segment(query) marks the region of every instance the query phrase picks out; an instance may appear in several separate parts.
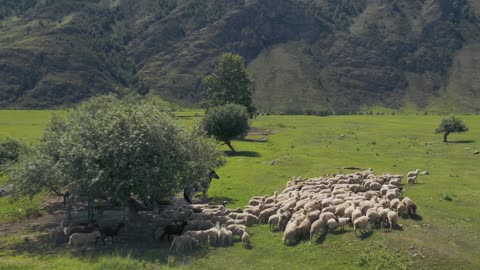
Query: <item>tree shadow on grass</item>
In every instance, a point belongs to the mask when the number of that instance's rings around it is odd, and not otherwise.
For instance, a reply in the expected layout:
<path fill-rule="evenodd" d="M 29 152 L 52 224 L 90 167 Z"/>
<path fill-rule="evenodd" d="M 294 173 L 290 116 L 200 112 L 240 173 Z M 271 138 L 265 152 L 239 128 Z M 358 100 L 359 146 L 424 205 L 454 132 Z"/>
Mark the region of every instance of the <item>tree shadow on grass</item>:
<path fill-rule="evenodd" d="M 474 143 L 477 141 L 473 140 L 459 140 L 455 141 L 449 141 L 446 143 L 451 143 L 466 144 Z"/>
<path fill-rule="evenodd" d="M 227 156 L 235 156 L 252 157 L 261 157 L 261 156 L 258 152 L 252 151 L 240 151 L 235 153 L 230 151 L 224 151 L 224 154 Z"/>
<path fill-rule="evenodd" d="M 240 140 L 240 141 L 247 142 L 262 143 L 265 143 L 269 140 L 264 138 L 258 139 L 254 139 L 248 138 L 250 139 L 245 138 Z"/>

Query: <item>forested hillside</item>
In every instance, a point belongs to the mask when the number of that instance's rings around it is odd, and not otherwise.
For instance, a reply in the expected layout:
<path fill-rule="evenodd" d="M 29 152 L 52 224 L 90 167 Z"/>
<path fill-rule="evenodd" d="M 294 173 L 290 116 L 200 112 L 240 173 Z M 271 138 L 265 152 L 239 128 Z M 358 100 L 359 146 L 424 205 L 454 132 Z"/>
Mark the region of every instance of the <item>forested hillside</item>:
<path fill-rule="evenodd" d="M 95 94 L 111 92 L 122 94 L 133 92 L 158 95 L 170 100 L 199 101 L 202 97 L 200 78 L 212 71 L 216 59 L 222 52 L 237 52 L 245 57 L 257 89 L 254 99 L 260 111 L 298 113 L 308 111 L 329 111 L 335 113 L 350 113 L 374 106 L 398 109 L 408 108 L 438 112 L 480 112 L 480 4 L 474 0 L 204 0 L 24 0 L 20 1 L 2 0 L 0 4 L 0 107 L 42 108 L 75 103 Z"/>

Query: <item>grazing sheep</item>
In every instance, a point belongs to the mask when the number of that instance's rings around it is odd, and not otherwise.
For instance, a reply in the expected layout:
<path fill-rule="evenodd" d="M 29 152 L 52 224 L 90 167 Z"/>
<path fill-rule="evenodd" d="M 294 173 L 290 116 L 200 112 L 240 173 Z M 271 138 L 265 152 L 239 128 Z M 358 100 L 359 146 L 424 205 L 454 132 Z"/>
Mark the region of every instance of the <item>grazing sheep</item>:
<path fill-rule="evenodd" d="M 118 235 L 121 229 L 125 227 L 125 225 L 122 221 L 121 223 L 117 224 L 117 226 L 101 226 L 99 230 L 100 232 L 102 241 L 105 246 L 105 238 L 110 237 L 112 238 L 112 245 L 116 239 L 118 242 Z"/>
<path fill-rule="evenodd" d="M 242 239 L 243 247 L 248 249 L 249 248 L 251 247 L 250 235 L 245 231 L 246 232 L 243 232 L 241 239 Z"/>
<path fill-rule="evenodd" d="M 218 236 L 219 230 L 218 226 L 216 226 L 208 230 L 207 231 L 208 236 L 207 237 L 208 244 L 211 246 L 215 246 L 217 244 L 218 240 Z"/>
<path fill-rule="evenodd" d="M 401 201 L 397 198 L 396 198 L 390 201 L 390 208 L 392 209 L 396 209 L 398 205 L 400 202 Z"/>
<path fill-rule="evenodd" d="M 229 220 L 224 224 L 229 225 L 235 224 L 242 225 L 247 225 L 248 221 L 248 220 L 245 216 L 243 219 L 239 220 Z"/>
<path fill-rule="evenodd" d="M 318 219 L 318 220 L 312 223 L 310 231 L 310 240 L 324 228 L 325 228 L 326 224 L 322 219 Z"/>
<path fill-rule="evenodd" d="M 420 173 L 420 169 L 416 169 L 415 171 L 409 172 L 407 174 L 407 178 L 410 177 L 414 176 L 417 177 L 418 177 L 419 173 Z"/>
<path fill-rule="evenodd" d="M 69 226 L 64 228 L 64 231 L 65 235 L 70 236 L 75 233 L 81 233 L 85 234 L 87 233 L 91 233 L 99 228 L 99 225 L 95 223 L 90 223 L 87 225 Z"/>
<path fill-rule="evenodd" d="M 374 225 L 378 225 L 380 223 L 381 225 L 380 215 L 375 209 L 371 208 L 369 210 L 368 208 L 366 215 L 372 227 L 372 229 Z"/>
<path fill-rule="evenodd" d="M 187 224 L 187 221 L 184 221 L 180 224 L 174 223 L 169 225 L 165 228 L 163 233 L 160 237 L 161 240 L 163 240 L 166 235 L 168 240 L 170 241 L 171 236 L 174 235 L 181 235 L 185 228 Z"/>
<path fill-rule="evenodd" d="M 189 236 L 195 239 L 200 243 L 205 243 L 208 241 L 208 237 L 209 233 L 207 230 L 202 230 L 200 231 L 187 231 L 181 236 Z"/>
<path fill-rule="evenodd" d="M 232 225 L 227 225 L 226 229 L 232 231 L 233 235 L 243 236 L 242 235 L 245 231 L 246 233 L 246 228 L 248 228 L 244 225 L 236 224 L 230 224 Z"/>
<path fill-rule="evenodd" d="M 309 212 L 307 213 L 307 217 L 312 223 L 319 219 L 319 217 L 321 213 L 321 211 L 319 210 L 314 210 L 316 211 Z"/>
<path fill-rule="evenodd" d="M 347 226 L 349 223 L 350 219 L 348 218 L 338 218 L 338 227 L 341 227 L 342 232 L 343 231 L 345 226 Z"/>
<path fill-rule="evenodd" d="M 387 215 L 389 224 L 390 226 L 390 230 L 393 230 L 393 226 L 396 226 L 398 223 L 398 215 L 397 213 L 393 211 L 389 211 Z"/>
<path fill-rule="evenodd" d="M 320 214 L 319 219 L 321 220 L 326 224 L 329 219 L 334 219 L 336 218 L 334 214 L 330 212 L 327 212 Z"/>
<path fill-rule="evenodd" d="M 416 208 L 417 208 L 415 203 L 409 197 L 405 197 L 402 201 L 405 205 L 407 214 L 411 216 L 415 216 L 416 214 Z"/>
<path fill-rule="evenodd" d="M 275 206 L 274 208 L 269 208 L 262 211 L 258 216 L 259 223 L 265 224 L 268 223 L 268 219 L 278 210 Z"/>
<path fill-rule="evenodd" d="M 311 228 L 312 223 L 309 218 L 304 218 L 304 220 L 300 222 L 299 227 L 298 225 L 298 230 L 299 236 L 303 238 L 304 237 L 308 236 Z"/>
<path fill-rule="evenodd" d="M 97 230 L 90 233 L 75 233 L 71 235 L 70 234 L 68 245 L 73 247 L 75 248 L 83 245 L 90 244 L 94 243 L 96 246 L 97 240 L 101 238 L 101 233 Z"/>
<path fill-rule="evenodd" d="M 363 216 L 363 214 L 360 210 L 360 208 L 359 210 L 358 208 L 354 210 L 351 217 L 352 222 L 353 222 L 358 218 Z"/>
<path fill-rule="evenodd" d="M 332 218 L 331 220 L 330 218 L 327 222 L 327 226 L 330 231 L 334 231 L 339 225 L 337 221 L 336 220 Z"/>
<path fill-rule="evenodd" d="M 188 235 L 184 235 L 186 236 L 178 236 L 174 237 L 170 248 L 169 253 L 183 252 L 188 250 L 192 250 L 195 247 L 199 245 L 199 241 Z"/>
<path fill-rule="evenodd" d="M 247 220 L 247 226 L 252 226 L 254 224 L 258 223 L 258 217 L 254 215 L 247 213 L 241 213 L 239 214 L 238 214 L 236 219 L 238 220 L 246 218 Z"/>
<path fill-rule="evenodd" d="M 221 228 L 218 232 L 218 240 L 221 246 L 229 246 L 233 244 L 233 234 L 231 230 L 226 229 L 224 225 L 223 224 Z"/>
<path fill-rule="evenodd" d="M 402 217 L 405 216 L 406 210 L 405 204 L 402 202 L 400 202 L 397 206 L 396 210 L 398 215 L 398 216 Z"/>
<path fill-rule="evenodd" d="M 358 218 L 353 221 L 354 231 L 355 235 L 357 235 L 357 230 L 359 230 L 362 234 L 366 232 L 369 222 L 368 218 L 365 216 L 363 216 Z"/>
<path fill-rule="evenodd" d="M 408 177 L 408 184 L 414 185 L 412 184 L 417 184 L 417 177 L 415 176 L 411 176 L 413 177 Z"/>
<path fill-rule="evenodd" d="M 49 231 L 49 237 L 50 243 L 54 244 L 54 245 L 63 243 L 67 243 L 69 239 L 66 234 L 65 235 L 64 228 L 61 226 L 59 226 Z"/>
<path fill-rule="evenodd" d="M 284 233 L 282 241 L 283 241 L 285 245 L 292 245 L 297 243 L 298 239 L 297 235 L 298 233 L 298 227 L 296 223 L 290 223 L 286 228 Z"/>

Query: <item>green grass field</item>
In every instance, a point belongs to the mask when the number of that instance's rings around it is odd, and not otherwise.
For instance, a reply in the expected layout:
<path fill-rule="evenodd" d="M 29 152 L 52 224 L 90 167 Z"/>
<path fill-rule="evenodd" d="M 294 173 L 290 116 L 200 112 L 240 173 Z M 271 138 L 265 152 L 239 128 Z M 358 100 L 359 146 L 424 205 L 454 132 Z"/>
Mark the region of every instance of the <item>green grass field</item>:
<path fill-rule="evenodd" d="M 284 246 L 281 240 L 282 233 L 271 233 L 266 225 L 251 227 L 253 249 L 245 250 L 238 242 L 234 247 L 203 250 L 187 256 L 167 257 L 167 244 L 146 250 L 140 248 L 124 253 L 110 251 L 78 255 L 60 247 L 56 252 L 14 253 L 4 249 L 0 256 L 0 269 L 136 269 L 148 268 L 158 269 L 172 265 L 176 268 L 189 269 L 480 269 L 480 210 L 477 203 L 480 198 L 480 156 L 471 154 L 476 150 L 480 150 L 480 116 L 460 116 L 471 129 L 467 133 L 450 135 L 451 143 L 445 144 L 441 142 L 443 136 L 432 133 L 443 116 L 423 115 L 396 115 L 392 116 L 349 116 L 327 117 L 301 116 L 261 116 L 252 123 L 255 128 L 273 131 L 267 142 L 237 141 L 233 143 L 240 155 L 229 157 L 227 165 L 217 171 L 221 179 L 213 181 L 209 196 L 215 202 L 230 201 L 232 207 L 245 206 L 251 196 L 269 194 L 283 189 L 292 176 L 313 177 L 328 173 L 349 172 L 338 168 L 351 166 L 372 169 L 377 173 L 387 172 L 404 174 L 417 168 L 430 171 L 430 175 L 420 177 L 418 186 L 405 186 L 406 194 L 417 202 L 420 220 L 401 219 L 402 229 L 391 232 L 375 229 L 372 235 L 364 239 L 355 238 L 351 227 L 346 228 L 346 233 L 328 234 L 323 241 L 317 242 L 304 241 L 293 247 Z M 9 136 L 28 142 L 35 142 L 52 112 L 18 111 L 1 111 L 0 116 L 0 137 Z M 189 126 L 197 119 L 194 114 L 182 113 L 180 120 Z M 0 201 L 0 209 L 8 207 L 5 201 Z"/>

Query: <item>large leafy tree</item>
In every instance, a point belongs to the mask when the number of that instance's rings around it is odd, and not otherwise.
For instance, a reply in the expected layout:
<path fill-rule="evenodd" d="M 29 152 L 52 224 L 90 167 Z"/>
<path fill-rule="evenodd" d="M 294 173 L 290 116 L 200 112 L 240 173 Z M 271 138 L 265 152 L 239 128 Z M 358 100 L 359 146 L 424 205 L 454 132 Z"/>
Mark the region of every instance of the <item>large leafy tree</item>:
<path fill-rule="evenodd" d="M 437 133 L 444 133 L 443 142 L 447 142 L 447 137 L 448 137 L 450 133 L 463 132 L 464 132 L 468 131 L 468 127 L 465 125 L 461 119 L 454 117 L 456 116 L 451 116 L 451 117 L 443 119 L 442 120 L 439 126 L 435 131 Z"/>
<path fill-rule="evenodd" d="M 249 129 L 249 118 L 247 110 L 244 106 L 236 104 L 226 104 L 226 105 L 210 108 L 204 117 L 202 123 L 202 128 L 208 135 L 212 136 L 218 140 L 223 142 L 230 148 L 232 152 L 236 152 L 231 143 L 232 139 L 245 136 Z"/>
<path fill-rule="evenodd" d="M 160 107 L 130 100 L 118 100 L 112 97 L 102 97 L 93 99 L 74 110 L 65 118 L 53 117 L 34 154 L 21 159 L 18 166 L 9 174 L 20 190 L 27 194 L 34 194 L 46 188 L 57 195 L 62 194 L 66 191 L 75 196 L 87 196 L 89 201 L 95 198 L 109 198 L 126 202 L 132 194 L 144 200 L 152 198 L 156 199 L 172 195 L 186 186 L 207 176 L 210 170 L 222 165 L 224 160 L 214 141 L 183 128 L 169 115 L 161 111 Z"/>
<path fill-rule="evenodd" d="M 252 95 L 254 91 L 254 85 L 247 72 L 245 66 L 245 60 L 240 55 L 231 53 L 225 53 L 220 58 L 216 66 L 213 74 L 206 76 L 203 80 L 203 85 L 206 90 L 206 94 L 208 99 L 207 104 L 210 107 L 219 106 L 231 103 L 242 105 L 246 107 L 251 118 L 254 115 L 255 111 L 252 100 Z"/>

